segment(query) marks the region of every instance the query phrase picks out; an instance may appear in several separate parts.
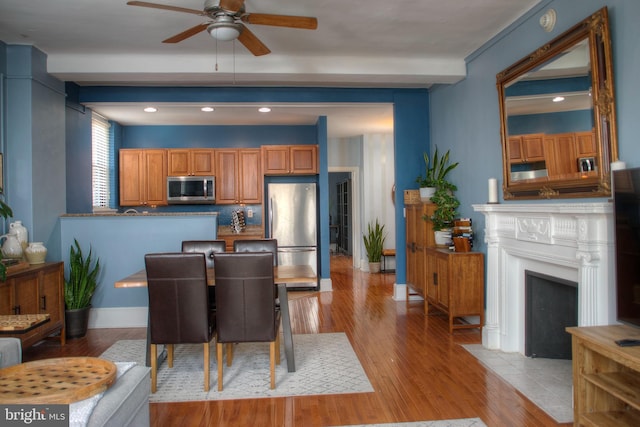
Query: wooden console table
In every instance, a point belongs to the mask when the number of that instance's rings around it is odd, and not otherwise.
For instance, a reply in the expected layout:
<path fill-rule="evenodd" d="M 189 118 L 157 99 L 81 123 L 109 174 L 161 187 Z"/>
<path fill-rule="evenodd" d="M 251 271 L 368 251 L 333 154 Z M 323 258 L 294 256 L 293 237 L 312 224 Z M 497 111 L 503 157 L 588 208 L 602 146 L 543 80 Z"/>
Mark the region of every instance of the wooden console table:
<path fill-rule="evenodd" d="M 572 336 L 573 366 L 574 425 L 595 426 L 640 426 L 640 347 L 621 347 L 616 344 L 616 340 L 628 338 L 640 340 L 640 329 L 623 325 L 611 325 L 609 326 L 579 327 L 570 327 L 566 329 Z"/>
<path fill-rule="evenodd" d="M 0 283 L 0 315 L 49 315 L 49 321 L 40 323 L 32 327 L 17 329 L 13 331 L 5 331 L 1 336 L 12 336 L 21 339 L 23 350 L 28 347 L 54 334 L 60 341 L 61 345 L 65 345 L 64 310 L 64 297 L 63 293 L 64 277 L 62 262 L 51 262 L 42 264 L 28 266 L 15 271 L 9 270 L 5 281 Z"/>

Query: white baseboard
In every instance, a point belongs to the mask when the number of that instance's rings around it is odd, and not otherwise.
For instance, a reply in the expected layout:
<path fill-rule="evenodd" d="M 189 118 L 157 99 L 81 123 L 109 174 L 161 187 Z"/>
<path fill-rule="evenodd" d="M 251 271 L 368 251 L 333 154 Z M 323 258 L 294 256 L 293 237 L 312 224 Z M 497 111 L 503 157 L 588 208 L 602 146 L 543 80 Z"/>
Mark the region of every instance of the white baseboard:
<path fill-rule="evenodd" d="M 111 308 L 93 308 L 90 310 L 88 328 L 92 329 L 113 328 L 130 328 L 147 327 L 148 315 L 148 307 L 113 307 Z"/>
<path fill-rule="evenodd" d="M 400 284 L 394 283 L 394 287 L 393 298 L 396 301 L 406 301 L 406 294 L 407 284 Z M 416 294 L 410 294 L 409 299 L 411 301 L 420 301 L 424 300 L 420 295 Z"/>

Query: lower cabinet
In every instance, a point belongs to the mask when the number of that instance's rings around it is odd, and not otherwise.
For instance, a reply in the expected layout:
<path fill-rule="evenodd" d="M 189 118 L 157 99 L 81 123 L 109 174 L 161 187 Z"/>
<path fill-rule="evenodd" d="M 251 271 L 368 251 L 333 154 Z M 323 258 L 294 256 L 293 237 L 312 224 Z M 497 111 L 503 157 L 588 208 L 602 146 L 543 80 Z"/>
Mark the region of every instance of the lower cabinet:
<path fill-rule="evenodd" d="M 26 348 L 54 334 L 60 334 L 56 338 L 60 339 L 61 345 L 65 345 L 64 316 L 64 300 L 63 289 L 64 283 L 63 262 L 34 265 L 22 270 L 7 274 L 6 281 L 0 283 L 0 314 L 4 315 L 23 314 L 41 314 L 48 313 L 50 317 L 49 321 L 25 333 L 7 334 L 0 335 L 1 337 L 12 336 L 22 339 L 22 348 Z"/>
<path fill-rule="evenodd" d="M 425 313 L 428 314 L 430 306 L 447 314 L 450 332 L 459 328 L 475 328 L 482 327 L 484 320 L 484 254 L 479 252 L 453 252 L 447 249 L 431 248 L 425 248 L 426 254 L 426 284 Z M 467 317 L 478 317 L 478 323 L 470 323 Z"/>
<path fill-rule="evenodd" d="M 574 426 L 640 426 L 640 347 L 622 347 L 615 344 L 616 339 L 640 339 L 640 329 L 624 325 L 610 325 L 608 326 L 576 327 L 566 328 L 572 336 L 572 345 L 574 420 Z"/>

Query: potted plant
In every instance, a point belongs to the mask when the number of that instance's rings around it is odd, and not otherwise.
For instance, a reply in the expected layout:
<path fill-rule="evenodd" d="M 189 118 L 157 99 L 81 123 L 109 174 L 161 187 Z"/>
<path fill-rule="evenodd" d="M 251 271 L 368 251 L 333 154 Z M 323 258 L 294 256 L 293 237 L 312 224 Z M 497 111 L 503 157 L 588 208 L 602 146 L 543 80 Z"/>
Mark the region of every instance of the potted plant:
<path fill-rule="evenodd" d="M 415 179 L 420 188 L 420 196 L 422 201 L 428 201 L 433 195 L 439 183 L 445 180 L 448 173 L 456 167 L 458 166 L 458 162 L 454 163 L 449 163 L 449 157 L 450 153 L 449 149 L 444 155 L 439 156 L 437 145 L 432 159 L 431 160 L 426 152 L 423 155 L 425 163 L 425 176 L 420 175 Z"/>
<path fill-rule="evenodd" d="M 89 311 L 91 307 L 91 300 L 98 285 L 97 278 L 100 271 L 100 266 L 98 257 L 93 263 L 93 256 L 91 248 L 85 258 L 78 242 L 75 238 L 74 243 L 70 248 L 69 267 L 69 274 L 64 286 L 65 314 L 66 334 L 67 338 L 75 338 L 84 336 L 87 331 Z"/>
<path fill-rule="evenodd" d="M 454 220 L 458 215 L 457 209 L 460 204 L 459 200 L 455 197 L 456 186 L 448 181 L 442 180 L 438 185 L 434 194 L 430 200 L 436 205 L 434 213 L 430 218 L 423 218 L 430 220 L 433 225 L 433 229 L 436 234 L 436 245 L 445 246 L 449 245 L 451 241 L 451 232 L 450 228 Z"/>
<path fill-rule="evenodd" d="M 367 234 L 363 235 L 364 243 L 369 263 L 369 271 L 372 273 L 378 273 L 380 270 L 380 265 L 383 247 L 385 239 L 384 225 L 380 225 L 377 218 L 376 219 L 375 224 L 369 223 L 367 229 Z"/>
<path fill-rule="evenodd" d="M 5 219 L 11 218 L 13 214 L 12 210 L 4 201 L 0 200 L 0 215 Z M 6 265 L 1 262 L 2 258 L 2 251 L 0 251 L 0 279 L 5 282 L 6 276 Z M 0 192 L 2 190 L 0 187 Z"/>

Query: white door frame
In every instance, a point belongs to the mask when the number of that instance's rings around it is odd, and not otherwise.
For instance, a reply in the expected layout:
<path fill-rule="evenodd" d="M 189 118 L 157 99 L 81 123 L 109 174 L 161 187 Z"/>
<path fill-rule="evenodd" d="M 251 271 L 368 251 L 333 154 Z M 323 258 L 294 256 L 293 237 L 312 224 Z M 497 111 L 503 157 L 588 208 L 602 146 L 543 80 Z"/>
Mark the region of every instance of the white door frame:
<path fill-rule="evenodd" d="M 361 199 L 360 195 L 361 191 L 359 180 L 360 174 L 360 167 L 328 167 L 328 172 L 345 172 L 350 173 L 350 177 L 352 181 L 350 206 L 352 206 L 351 214 L 352 228 L 351 226 L 352 256 L 353 268 L 360 268 L 361 248 L 360 239 L 355 238 L 363 233 L 361 232 L 360 209 Z"/>

